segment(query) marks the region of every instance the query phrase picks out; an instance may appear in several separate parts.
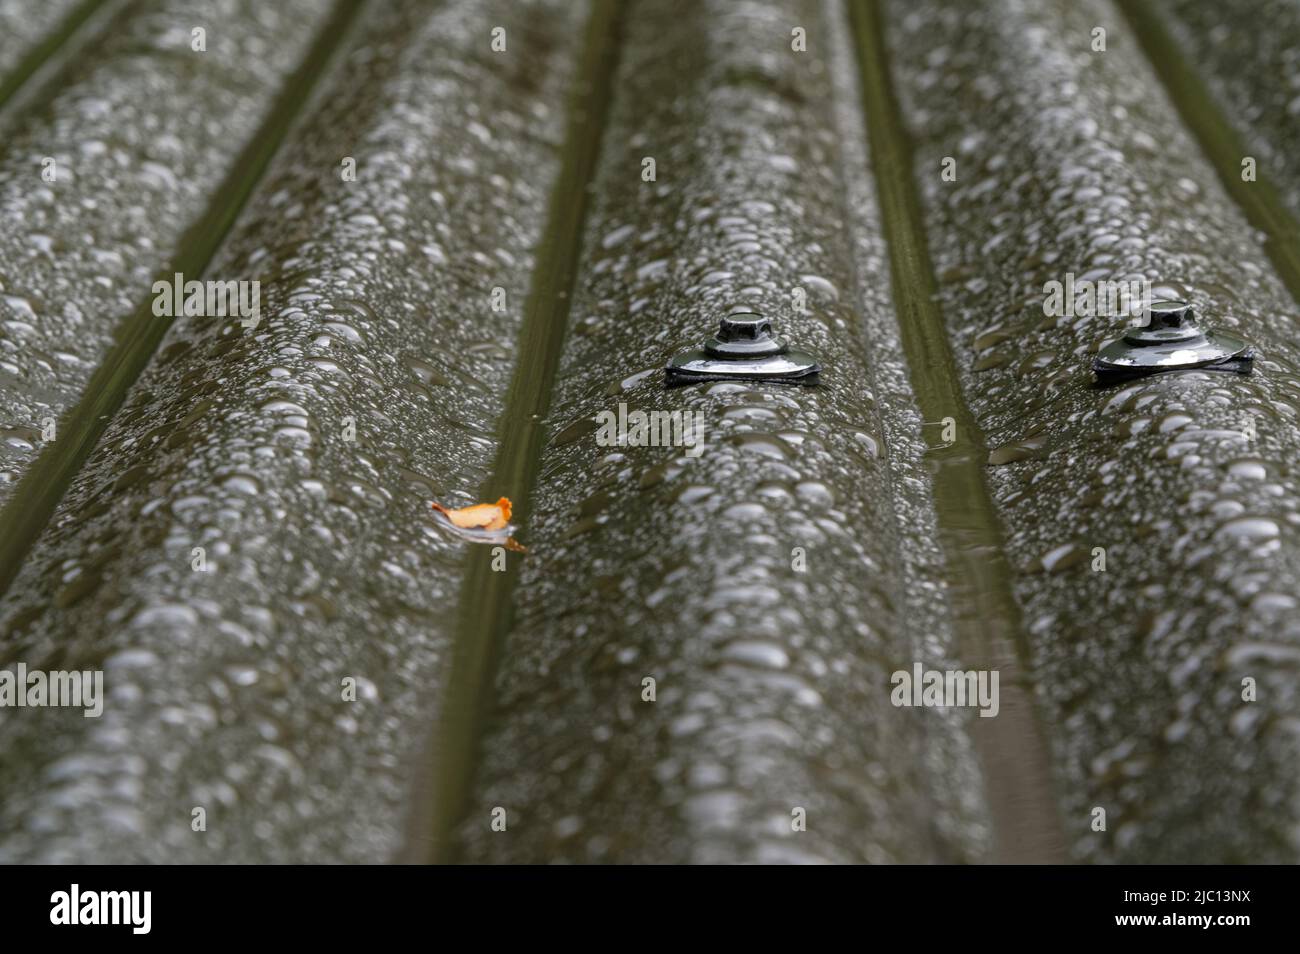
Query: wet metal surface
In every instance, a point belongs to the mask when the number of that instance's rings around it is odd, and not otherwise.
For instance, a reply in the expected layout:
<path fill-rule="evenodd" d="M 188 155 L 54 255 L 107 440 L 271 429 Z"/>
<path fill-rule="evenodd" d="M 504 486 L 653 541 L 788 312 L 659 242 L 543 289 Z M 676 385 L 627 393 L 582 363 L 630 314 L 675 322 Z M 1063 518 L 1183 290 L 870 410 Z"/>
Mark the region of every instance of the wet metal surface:
<path fill-rule="evenodd" d="M 1071 851 L 1080 861 L 1293 861 L 1299 774 L 1295 763 L 1297 616 L 1300 433 L 1297 429 L 1296 309 L 1247 225 L 1190 139 L 1115 10 L 1101 3 L 1025 3 L 1006 0 L 980 12 L 927 2 L 889 4 L 891 52 L 902 109 L 916 142 L 915 176 L 925 199 L 930 244 L 963 388 L 991 445 L 989 472 L 1028 629 L 1029 655 L 1051 748 Z M 1157 297 L 1188 299 L 1222 329 L 1254 342 L 1261 352 L 1250 377 L 1194 371 L 1155 376 L 1114 392 L 1092 389 L 1090 357 L 1120 330 L 1121 319 L 1093 315 L 1045 316 L 1044 286 L 1070 272 L 1091 280 L 1181 276 L 1181 286 L 1152 288 Z M 1091 30 L 1109 24 L 1107 52 L 1090 51 Z M 1258 702 L 1242 699 L 1247 677 L 1259 684 Z M 1093 830 L 1096 807 L 1107 811 L 1107 830 Z M 942 177 L 945 156 L 955 160 L 956 180 Z"/>
<path fill-rule="evenodd" d="M 32 49 L 38 46 L 65 21 L 81 4 L 78 0 L 50 0 L 44 3 L 34 4 L 20 0 L 4 0 L 0 5 L 0 78 L 7 78 L 29 54 Z"/>
<path fill-rule="evenodd" d="M 1243 0 L 1251 16 L 1276 24 L 1241 40 L 1217 5 L 1061 0 L 822 2 L 818 0 L 472 0 L 379 2 L 127 0 L 94 13 L 64 0 L 28 10 L 0 0 L 0 668 L 103 670 L 102 717 L 73 708 L 0 708 L 0 861 L 933 862 L 1294 862 L 1300 853 L 1300 373 L 1295 14 L 1266 0 Z M 179 262 L 189 278 L 259 284 L 260 314 L 156 316 L 152 280 Z M 891 691 L 926 672 L 1001 675 L 995 712 Z M 495 501 L 502 537 L 450 527 L 447 512 Z M 1096 362 L 1137 356 L 1162 373 L 1098 387 Z M 1138 329 L 1103 291 L 1142 286 L 1153 325 Z M 688 366 L 722 376 L 687 381 L 664 370 L 689 347 Z M 1239 173 L 1245 149 L 1260 159 L 1258 183 Z"/>
<path fill-rule="evenodd" d="M 15 484 L 45 444 L 51 420 L 57 425 L 105 357 L 125 319 L 148 299 L 150 285 L 220 184 L 331 10 L 323 0 L 294 0 L 270 5 L 244 0 L 161 0 L 127 5 L 105 28 L 105 36 L 85 57 L 67 67 L 56 95 L 6 130 L 0 161 L 0 454 L 0 507 L 9 501 Z M 191 49 L 193 27 L 214 24 L 204 53 Z"/>
<path fill-rule="evenodd" d="M 328 78 L 307 124 L 292 136 L 213 266 L 210 274 L 262 281 L 262 322 L 249 330 L 237 319 L 195 318 L 176 324 L 65 500 L 0 609 L 0 659 L 105 669 L 107 701 L 102 719 L 54 709 L 1 713 L 0 856 L 7 860 L 386 860 L 401 850 L 423 740 L 433 720 L 465 545 L 434 526 L 429 503 L 466 504 L 486 475 L 513 355 L 498 343 L 514 336 L 552 179 L 582 12 L 564 3 L 380 4 L 366 11 L 339 74 Z M 509 29 L 510 53 L 497 60 L 485 44 L 496 24 Z M 191 831 L 193 807 L 205 807 L 207 832 Z M 355 181 L 339 175 L 344 156 L 357 157 Z M 490 308 L 496 286 L 506 289 L 504 310 Z"/>
<path fill-rule="evenodd" d="M 983 465 L 988 453 L 985 438 L 961 392 L 953 352 L 937 302 L 939 297 L 917 190 L 912 175 L 912 151 L 892 88 L 881 7 L 873 3 L 850 7 L 873 163 L 881 200 L 883 230 L 887 234 L 901 341 L 919 404 L 929 423 L 927 461 L 934 495 L 937 533 L 944 559 L 943 577 L 952 601 L 956 652 L 966 668 L 999 675 L 1003 703 L 996 718 L 974 720 L 970 731 L 980 759 L 994 830 L 991 860 L 1006 863 L 1058 863 L 1064 856 L 1060 819 L 1041 732 L 1024 672 L 1022 615 L 1012 592 L 1003 534 L 988 494 Z"/>
<path fill-rule="evenodd" d="M 1149 5 L 1207 84 L 1223 113 L 1240 133 L 1248 149 L 1237 156 L 1236 171 L 1240 177 L 1247 157 L 1254 160 L 1255 171 L 1268 177 L 1277 188 L 1293 218 L 1300 218 L 1300 6 L 1286 0 L 1236 0 L 1232 3 L 1207 3 L 1194 0 L 1155 0 Z"/>
<path fill-rule="evenodd" d="M 970 750 L 955 738 L 966 713 L 921 712 L 889 705 L 889 674 L 919 659 L 943 666 L 948 625 L 941 595 L 917 576 L 899 519 L 915 501 L 913 486 L 894 492 L 889 456 L 916 453 L 914 436 L 893 450 L 886 441 L 907 383 L 888 362 L 897 342 L 878 342 L 893 398 L 882 408 L 856 311 L 867 308 L 879 328 L 886 263 L 866 238 L 856 277 L 844 207 L 835 96 L 853 90 L 828 72 L 828 54 L 802 59 L 789 48 L 791 23 L 822 39 L 835 34 L 820 4 L 698 4 L 634 4 L 625 15 L 623 48 L 543 461 L 511 636 L 504 647 L 491 728 L 483 742 L 475 795 L 462 823 L 459 858 L 468 861 L 851 861 L 979 857 L 987 837 Z M 665 389 L 660 368 L 678 347 L 731 309 L 760 312 L 838 371 L 818 388 L 726 382 Z M 701 415 L 705 447 L 698 457 L 684 447 L 601 441 L 598 416 L 632 411 Z M 656 181 L 637 176 L 646 155 L 656 159 Z M 871 198 L 858 183 L 859 215 L 871 216 Z M 495 808 L 505 810 L 507 831 L 492 831 Z M 949 755 L 934 774 L 926 750 Z M 796 309 L 796 286 L 808 294 L 808 309 Z M 928 750 L 927 734 L 948 737 Z"/>
<path fill-rule="evenodd" d="M 75 27 L 94 4 L 85 0 L 51 0 L 37 4 L 16 0 L 4 0 L 0 5 L 0 109 L 4 106 L 11 96 L 41 65 L 49 54 L 61 41 L 64 34 Z"/>
<path fill-rule="evenodd" d="M 1222 186 L 1257 233 L 1257 239 L 1294 300 L 1300 301 L 1300 227 L 1295 214 L 1297 199 L 1294 166 L 1278 157 L 1276 145 L 1296 138 L 1294 116 L 1283 120 L 1276 111 L 1280 83 L 1258 97 L 1260 103 L 1269 103 L 1267 128 L 1261 122 L 1257 103 L 1248 106 L 1238 97 L 1229 98 L 1223 93 L 1223 54 L 1205 58 L 1213 65 L 1205 69 L 1193 40 L 1196 30 L 1179 30 L 1177 18 L 1168 16 L 1162 4 L 1127 3 L 1117 7 L 1168 93 L 1179 119 L 1217 172 Z M 1256 49 L 1244 65 L 1239 60 L 1236 70 L 1280 80 L 1294 71 L 1285 64 L 1287 53 L 1275 75 L 1277 41 L 1270 38 L 1276 25 L 1261 22 L 1248 31 L 1256 37 L 1246 44 Z M 1282 37 L 1294 36 L 1294 15 L 1282 15 L 1276 27 Z M 1234 41 L 1228 58 L 1241 57 L 1242 44 Z M 1261 72 L 1255 62 L 1256 58 L 1270 59 Z M 1244 10 L 1260 12 L 1258 6 L 1247 3 Z M 1295 105 L 1288 100 L 1287 109 L 1294 113 Z M 1213 32 L 1222 40 L 1222 29 Z"/>

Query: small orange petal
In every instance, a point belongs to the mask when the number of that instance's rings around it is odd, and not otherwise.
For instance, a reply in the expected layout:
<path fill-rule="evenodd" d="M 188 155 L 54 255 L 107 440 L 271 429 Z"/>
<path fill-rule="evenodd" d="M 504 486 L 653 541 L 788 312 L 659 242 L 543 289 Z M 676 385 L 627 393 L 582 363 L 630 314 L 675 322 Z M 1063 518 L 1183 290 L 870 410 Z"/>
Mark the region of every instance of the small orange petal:
<path fill-rule="evenodd" d="M 503 529 L 508 525 L 512 510 L 512 506 L 509 498 L 501 497 L 496 504 L 478 504 L 463 508 L 449 509 L 436 502 L 432 503 L 432 509 L 446 516 L 453 525 L 465 529 L 477 529 L 494 530 Z"/>

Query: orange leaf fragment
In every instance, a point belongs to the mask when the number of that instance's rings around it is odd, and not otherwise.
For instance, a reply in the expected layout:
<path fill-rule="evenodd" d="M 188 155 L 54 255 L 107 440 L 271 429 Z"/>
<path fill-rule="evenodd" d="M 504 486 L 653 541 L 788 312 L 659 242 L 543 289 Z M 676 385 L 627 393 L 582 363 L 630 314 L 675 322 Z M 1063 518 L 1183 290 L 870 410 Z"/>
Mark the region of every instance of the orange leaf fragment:
<path fill-rule="evenodd" d="M 508 498 L 502 497 L 494 504 L 478 504 L 462 508 L 449 509 L 436 502 L 432 502 L 432 509 L 444 515 L 455 526 L 464 529 L 500 530 L 508 526 L 512 512 L 512 504 Z"/>

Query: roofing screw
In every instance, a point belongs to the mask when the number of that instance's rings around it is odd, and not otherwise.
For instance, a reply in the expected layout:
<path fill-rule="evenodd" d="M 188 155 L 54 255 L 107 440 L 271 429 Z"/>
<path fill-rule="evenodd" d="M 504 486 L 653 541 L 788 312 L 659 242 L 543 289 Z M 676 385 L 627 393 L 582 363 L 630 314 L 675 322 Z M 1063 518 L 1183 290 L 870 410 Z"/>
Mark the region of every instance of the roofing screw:
<path fill-rule="evenodd" d="M 789 350 L 784 340 L 773 334 L 771 320 L 756 313 L 738 313 L 722 318 L 716 338 L 708 339 L 703 348 L 684 352 L 673 358 L 666 367 L 670 384 L 709 379 L 778 380 L 793 380 L 811 384 L 821 369 L 815 358 L 805 353 Z"/>
<path fill-rule="evenodd" d="M 1250 374 L 1255 351 L 1248 343 L 1231 335 L 1205 332 L 1200 328 L 1191 305 L 1183 301 L 1157 300 L 1150 305 L 1148 325 L 1129 329 L 1122 338 L 1103 347 L 1094 361 L 1094 370 L 1099 380 L 1104 383 L 1167 371 L 1197 368 Z"/>

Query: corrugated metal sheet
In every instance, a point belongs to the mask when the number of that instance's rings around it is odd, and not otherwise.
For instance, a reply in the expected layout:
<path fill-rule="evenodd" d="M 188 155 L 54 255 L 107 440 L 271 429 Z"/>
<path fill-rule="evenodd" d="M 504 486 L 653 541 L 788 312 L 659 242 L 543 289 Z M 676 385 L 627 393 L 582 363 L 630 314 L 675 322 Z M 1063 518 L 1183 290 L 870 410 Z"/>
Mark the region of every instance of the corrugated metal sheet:
<path fill-rule="evenodd" d="M 371 3 L 136 0 L 107 7 L 0 4 L 0 195 L 0 668 L 103 673 L 102 715 L 71 707 L 0 708 L 0 858 L 9 861 L 1181 862 L 1296 861 L 1299 458 L 1294 84 L 1261 78 L 1292 76 L 1300 51 L 1294 17 L 1251 0 L 1248 31 L 1227 8 L 1169 2 L 816 3 L 811 0 Z M 1091 358 L 1123 330 L 1124 315 L 1045 312 L 1048 285 L 1140 280 L 1258 347 L 1253 375 L 1190 370 L 1099 388 Z M 758 311 L 825 368 L 816 386 L 730 382 L 666 387 L 662 367 L 736 311 Z M 154 281 L 258 282 L 258 315 L 158 314 Z M 429 509 L 511 497 L 524 554 L 465 542 Z M 903 705 L 899 673 L 997 674 L 997 695 L 959 705 Z M 655 414 L 699 424 L 700 441 L 611 439 L 608 422 Z"/>

